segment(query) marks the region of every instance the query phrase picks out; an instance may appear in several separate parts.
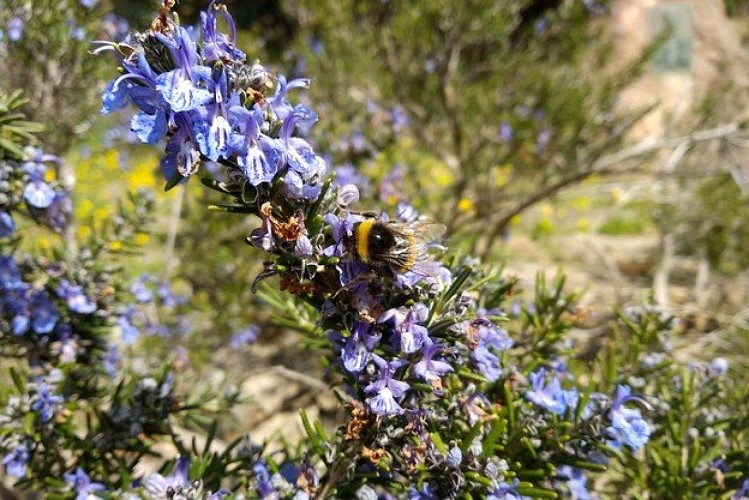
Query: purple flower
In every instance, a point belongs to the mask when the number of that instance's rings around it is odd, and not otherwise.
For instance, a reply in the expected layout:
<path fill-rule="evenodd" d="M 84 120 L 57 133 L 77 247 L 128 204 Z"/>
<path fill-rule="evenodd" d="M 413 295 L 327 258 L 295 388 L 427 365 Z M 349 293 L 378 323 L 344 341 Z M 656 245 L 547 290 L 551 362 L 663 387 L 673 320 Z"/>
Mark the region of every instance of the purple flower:
<path fill-rule="evenodd" d="M 361 175 L 353 164 L 348 162 L 334 168 L 335 173 L 335 177 L 332 184 L 342 187 L 348 185 L 352 185 L 357 186 L 363 189 L 368 187 L 368 180 L 366 176 Z"/>
<path fill-rule="evenodd" d="M 339 206 L 343 207 L 347 207 L 354 204 L 358 202 L 360 195 L 359 189 L 355 185 L 351 184 L 347 184 L 339 187 L 336 201 Z"/>
<path fill-rule="evenodd" d="M 51 301 L 47 293 L 43 291 L 37 291 L 30 297 L 29 306 L 31 313 L 31 327 L 34 332 L 41 335 L 45 335 L 51 332 L 60 317 L 55 305 Z"/>
<path fill-rule="evenodd" d="M 577 404 L 579 393 L 575 390 L 566 390 L 562 389 L 561 383 L 555 372 L 550 383 L 546 384 L 546 372 L 543 367 L 535 372 L 530 374 L 531 389 L 524 394 L 526 398 L 535 404 L 553 413 L 561 415 L 565 413 L 568 409 L 573 409 Z"/>
<path fill-rule="evenodd" d="M 18 288 L 22 286 L 22 282 L 19 270 L 13 258 L 9 256 L 0 256 L 0 286 L 4 291 Z"/>
<path fill-rule="evenodd" d="M 9 213 L 5 211 L 0 211 L 0 238 L 6 237 L 10 235 L 14 232 L 15 228 L 15 224 L 13 219 Z"/>
<path fill-rule="evenodd" d="M 493 491 L 485 498 L 488 500 L 523 500 L 517 489 L 519 483 L 519 479 L 514 479 L 514 481 L 510 484 L 503 482 L 495 483 Z"/>
<path fill-rule="evenodd" d="M 260 327 L 256 325 L 251 325 L 233 334 L 229 344 L 231 349 L 239 349 L 244 346 L 256 342 L 260 333 Z"/>
<path fill-rule="evenodd" d="M 187 31 L 181 27 L 177 27 L 169 37 L 159 32 L 155 35 L 169 50 L 176 65 L 177 69 L 159 74 L 156 78 L 156 89 L 168 104 L 173 112 L 178 112 L 194 110 L 213 101 L 213 86 L 212 71 L 208 66 L 198 66 L 198 56 L 195 45 Z"/>
<path fill-rule="evenodd" d="M 380 415 L 389 415 L 398 414 L 403 411 L 402 407 L 398 404 L 397 399 L 402 398 L 405 393 L 411 387 L 405 382 L 393 379 L 395 372 L 407 362 L 400 360 L 396 360 L 388 362 L 379 356 L 372 355 L 375 364 L 379 369 L 379 375 L 377 380 L 369 384 L 365 389 L 365 393 L 373 395 L 366 399 L 366 404 L 373 413 Z"/>
<path fill-rule="evenodd" d="M 552 137 L 552 133 L 550 129 L 544 126 L 539 132 L 537 136 L 536 143 L 535 151 L 537 155 L 541 154 L 546 148 L 549 144 Z"/>
<path fill-rule="evenodd" d="M 611 445 L 616 446 L 623 442 L 633 450 L 637 451 L 648 442 L 651 431 L 649 424 L 643 418 L 640 411 L 636 409 L 623 408 L 624 403 L 631 401 L 635 401 L 647 406 L 647 403 L 642 399 L 631 395 L 631 390 L 628 386 L 618 385 L 611 410 L 611 425 L 608 429 L 613 436 L 614 441 Z"/>
<path fill-rule="evenodd" d="M 421 489 L 418 489 L 414 486 L 410 486 L 408 491 L 407 498 L 409 500 L 439 500 L 440 497 L 433 493 L 429 484 L 424 484 Z"/>
<path fill-rule="evenodd" d="M 134 280 L 129 289 L 138 303 L 150 303 L 153 299 L 153 293 L 146 283 L 153 281 L 153 278 L 149 275 L 145 274 Z"/>
<path fill-rule="evenodd" d="M 86 36 L 86 32 L 84 28 L 80 27 L 76 27 L 71 29 L 71 38 L 76 39 L 74 40 L 83 41 Z"/>
<path fill-rule="evenodd" d="M 23 36 L 24 27 L 24 23 L 22 19 L 18 17 L 13 17 L 9 22 L 7 26 L 7 31 L 8 39 L 13 42 L 19 41 Z"/>
<path fill-rule="evenodd" d="M 28 447 L 25 443 L 22 443 L 17 446 L 3 458 L 2 463 L 5 468 L 5 471 L 8 476 L 20 478 L 25 476 L 27 469 L 27 465 L 30 458 Z"/>
<path fill-rule="evenodd" d="M 148 493 L 155 498 L 169 498 L 168 493 L 171 489 L 172 493 L 176 488 L 187 486 L 189 482 L 188 472 L 190 461 L 189 457 L 180 457 L 174 470 L 169 476 L 163 476 L 158 473 L 152 473 L 146 476 L 143 480 L 143 485 Z"/>
<path fill-rule="evenodd" d="M 47 224 L 55 231 L 59 233 L 68 225 L 73 211 L 72 204 L 70 198 L 65 191 L 58 189 L 55 192 L 52 202 L 47 209 Z"/>
<path fill-rule="evenodd" d="M 381 338 L 381 333 L 375 329 L 368 323 L 359 321 L 355 321 L 352 333 L 346 340 L 346 343 L 341 354 L 343 365 L 349 372 L 356 373 L 362 371 L 371 359 L 371 352 L 375 349 Z"/>
<path fill-rule="evenodd" d="M 513 344 L 506 331 L 500 328 L 488 319 L 481 317 L 476 318 L 476 319 L 463 323 L 462 328 L 468 338 L 469 346 L 473 349 L 472 358 L 476 364 L 481 374 L 490 380 L 494 381 L 498 380 L 502 373 L 501 362 L 495 351 L 504 351 L 510 349 Z"/>
<path fill-rule="evenodd" d="M 566 481 L 570 494 L 570 498 L 573 500 L 592 500 L 597 497 L 591 495 L 587 488 L 587 477 L 582 469 L 577 468 L 567 465 L 563 465 L 556 470 L 560 480 Z"/>
<path fill-rule="evenodd" d="M 457 469 L 459 468 L 461 463 L 462 463 L 463 457 L 461 449 L 457 446 L 453 446 L 449 451 L 447 455 L 445 460 L 447 464 L 450 468 Z"/>
<path fill-rule="evenodd" d="M 499 127 L 499 135 L 500 141 L 505 142 L 510 142 L 514 137 L 514 131 L 511 124 L 507 122 L 502 122 Z"/>
<path fill-rule="evenodd" d="M 46 171 L 46 167 L 42 163 L 32 162 L 28 162 L 24 164 L 24 170 L 28 176 L 28 181 L 23 190 L 23 196 L 28 204 L 36 208 L 44 209 L 50 206 L 54 198 L 55 193 L 51 186 L 44 181 L 44 175 Z"/>
<path fill-rule="evenodd" d="M 265 463 L 262 459 L 253 464 L 253 473 L 255 477 L 256 485 L 256 491 L 260 498 L 264 499 L 275 498 L 276 496 L 275 488 L 273 485 L 272 476 Z"/>
<path fill-rule="evenodd" d="M 68 308 L 74 312 L 81 314 L 90 314 L 96 310 L 96 304 L 83 293 L 83 288 L 79 285 L 72 285 L 68 280 L 64 279 L 61 283 L 57 293 L 59 297 L 67 300 Z"/>
<path fill-rule="evenodd" d="M 537 19 L 535 23 L 534 24 L 534 30 L 537 35 L 543 33 L 548 29 L 549 23 L 548 19 L 544 17 L 540 17 L 542 18 Z"/>
<path fill-rule="evenodd" d="M 404 109 L 401 105 L 395 105 L 391 110 L 390 116 L 394 132 L 395 131 L 399 131 L 409 126 L 410 120 Z"/>
<path fill-rule="evenodd" d="M 131 124 L 131 129 L 144 144 L 152 144 L 158 142 L 167 133 L 167 118 L 163 111 L 157 109 L 156 113 L 151 114 L 141 111 L 132 117 Z"/>
<path fill-rule="evenodd" d="M 710 366 L 710 374 L 713 376 L 720 376 L 724 375 L 728 372 L 729 366 L 729 362 L 726 358 L 720 357 L 716 357 L 711 361 Z"/>
<path fill-rule="evenodd" d="M 39 413 L 42 422 L 46 423 L 52 418 L 58 406 L 64 402 L 64 398 L 59 395 L 51 393 L 49 388 L 45 383 L 41 383 L 38 388 L 35 400 L 31 405 L 31 409 Z"/>
<path fill-rule="evenodd" d="M 443 347 L 440 343 L 431 343 L 431 341 L 424 344 L 423 349 L 423 356 L 420 361 L 413 365 L 413 374 L 417 377 L 422 379 L 430 383 L 440 381 L 445 374 L 454 371 L 453 367 L 446 362 L 432 359 Z"/>
<path fill-rule="evenodd" d="M 102 365 L 107 375 L 112 379 L 116 377 L 118 373 L 118 367 L 120 363 L 120 356 L 116 345 L 111 345 L 108 349 L 104 354 L 102 360 Z"/>
<path fill-rule="evenodd" d="M 742 486 L 736 493 L 733 498 L 733 500 L 744 500 L 749 498 L 749 479 L 746 479 L 742 485 Z"/>
<path fill-rule="evenodd" d="M 140 331 L 134 324 L 134 319 L 138 312 L 134 307 L 129 307 L 117 318 L 117 323 L 120 329 L 123 341 L 126 345 L 130 345 L 136 341 L 140 335 Z"/>
<path fill-rule="evenodd" d="M 69 473 L 64 473 L 64 479 L 73 489 L 77 493 L 76 500 L 85 500 L 93 496 L 95 497 L 94 493 L 98 491 L 105 491 L 105 486 L 100 483 L 92 482 L 90 478 L 83 469 L 82 470 L 79 466 L 73 474 Z"/>
<path fill-rule="evenodd" d="M 103 95 L 102 96 L 102 107 L 100 112 L 103 116 L 125 106 L 128 102 L 129 92 L 132 88 L 133 84 L 126 81 L 119 82 L 117 85 L 117 80 L 112 80 L 107 86 Z"/>
<path fill-rule="evenodd" d="M 417 323 L 425 321 L 428 314 L 428 309 L 422 304 L 417 304 L 410 309 L 403 308 L 386 310 L 377 321 L 381 324 L 390 322 L 392 326 L 392 330 L 398 337 L 401 351 L 408 354 L 418 351 L 429 338 L 427 329 Z"/>
<path fill-rule="evenodd" d="M 200 151 L 198 150 L 196 141 L 190 134 L 184 124 L 186 120 L 178 115 L 175 121 L 184 123 L 175 133 L 167 143 L 165 156 L 160 160 L 160 168 L 163 174 L 166 179 L 172 179 L 178 174 L 185 177 L 194 174 L 198 169 L 200 162 Z"/>
<path fill-rule="evenodd" d="M 203 52 L 203 56 L 206 61 L 225 61 L 229 60 L 240 61 L 245 61 L 246 55 L 242 51 L 236 48 L 236 26 L 233 18 L 224 5 L 215 3 L 212 3 L 208 10 L 200 13 L 204 45 Z M 217 24 L 217 13 L 221 13 L 225 20 L 230 32 L 229 36 L 219 32 Z"/>
<path fill-rule="evenodd" d="M 294 79 L 288 82 L 283 75 L 279 75 L 278 79 L 276 92 L 270 104 L 270 108 L 273 112 L 278 120 L 284 121 L 284 126 L 285 132 L 281 133 L 289 138 L 294 130 L 295 122 L 286 123 L 287 117 L 293 113 L 294 109 L 286 99 L 286 95 L 288 91 L 299 88 L 306 89 L 310 87 L 310 79 Z"/>
<path fill-rule="evenodd" d="M 80 0 L 80 4 L 85 7 L 89 9 L 93 8 L 98 2 L 98 0 Z"/>

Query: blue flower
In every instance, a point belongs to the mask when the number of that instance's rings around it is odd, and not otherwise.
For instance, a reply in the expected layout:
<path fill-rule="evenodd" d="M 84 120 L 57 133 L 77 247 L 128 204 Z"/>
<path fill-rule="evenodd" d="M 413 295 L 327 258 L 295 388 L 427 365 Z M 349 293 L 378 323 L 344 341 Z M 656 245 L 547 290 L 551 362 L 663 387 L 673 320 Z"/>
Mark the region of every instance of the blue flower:
<path fill-rule="evenodd" d="M 255 142 L 249 147 L 244 155 L 238 157 L 238 164 L 242 168 L 248 182 L 254 186 L 257 186 L 263 183 L 270 183 L 274 178 L 280 168 L 279 163 L 284 162 L 284 154 L 278 145 L 276 140 L 265 137 L 261 137 L 259 141 Z"/>
<path fill-rule="evenodd" d="M 184 67 L 160 74 L 156 78 L 156 89 L 168 104 L 173 112 L 191 111 L 214 101 L 213 82 L 210 68 L 199 66 L 193 68 L 188 72 Z"/>
<path fill-rule="evenodd" d="M 5 468 L 5 471 L 8 476 L 20 478 L 25 476 L 30 455 L 28 447 L 25 443 L 22 443 L 17 446 L 4 457 L 2 462 Z"/>
<path fill-rule="evenodd" d="M 360 372 L 364 369 L 371 358 L 371 354 L 361 336 L 360 332 L 355 330 L 347 339 L 341 354 L 341 358 L 344 368 L 351 373 L 356 373 Z"/>
<path fill-rule="evenodd" d="M 447 455 L 445 460 L 448 466 L 454 469 L 458 469 L 463 459 L 463 455 L 461 449 L 457 446 L 453 446 L 449 451 Z"/>
<path fill-rule="evenodd" d="M 200 155 L 195 138 L 190 135 L 189 128 L 185 124 L 186 119 L 180 115 L 176 116 L 175 121 L 182 124 L 168 142 L 166 148 L 166 154 L 160 162 L 160 168 L 165 178 L 169 180 L 178 174 L 185 177 L 194 174 L 198 170 L 200 163 Z"/>
<path fill-rule="evenodd" d="M 377 355 L 373 355 L 373 360 L 379 371 L 378 379 L 368 385 L 365 389 L 365 393 L 373 395 L 365 401 L 370 410 L 374 413 L 380 415 L 400 414 L 403 410 L 396 400 L 402 398 L 406 391 L 410 389 L 409 383 L 393 379 L 395 372 L 407 362 L 401 360 L 397 360 L 389 362 Z"/>
<path fill-rule="evenodd" d="M 42 422 L 48 422 L 54 414 L 58 406 L 64 402 L 64 398 L 62 396 L 51 393 L 49 388 L 45 383 L 41 383 L 38 388 L 35 400 L 31 405 L 31 409 L 39 413 Z"/>
<path fill-rule="evenodd" d="M 281 132 L 288 137 L 294 132 L 295 123 L 286 123 L 287 117 L 293 113 L 294 109 L 292 105 L 286 100 L 287 91 L 299 88 L 308 89 L 310 86 L 310 79 L 294 79 L 288 82 L 283 74 L 278 76 L 278 86 L 275 94 L 270 103 L 270 109 L 275 115 L 276 119 L 284 121 L 285 132 Z"/>
<path fill-rule="evenodd" d="M 41 335 L 47 334 L 51 332 L 60 317 L 56 307 L 51 301 L 45 291 L 37 291 L 30 297 L 29 305 L 31 312 L 31 327 L 34 332 Z"/>
<path fill-rule="evenodd" d="M 418 323 L 426 320 L 428 313 L 428 309 L 422 304 L 416 304 L 413 308 L 409 309 L 403 308 L 395 309 L 391 309 L 383 313 L 378 320 L 379 324 L 390 322 L 392 325 L 392 331 L 397 334 L 401 351 L 408 354 L 418 351 L 429 338 L 427 329 Z"/>
<path fill-rule="evenodd" d="M 188 471 L 191 460 L 187 457 L 180 457 L 173 472 L 167 476 L 163 476 L 158 473 L 152 473 L 146 476 L 143 480 L 143 484 L 147 492 L 154 498 L 169 498 L 169 492 L 171 491 L 173 496 L 175 489 L 189 485 L 189 480 Z"/>
<path fill-rule="evenodd" d="M 229 344 L 230 348 L 234 349 L 238 349 L 246 345 L 256 342 L 260 333 L 260 327 L 256 325 L 250 325 L 250 326 L 233 334 Z"/>
<path fill-rule="evenodd" d="M 127 105 L 129 93 L 133 85 L 129 82 L 125 81 L 117 84 L 117 80 L 112 80 L 107 86 L 103 95 L 102 96 L 102 103 L 101 114 L 104 115 L 108 114 Z"/>
<path fill-rule="evenodd" d="M 647 406 L 646 402 L 640 398 L 631 396 L 631 389 L 627 386 L 619 385 L 611 408 L 611 425 L 608 429 L 612 435 L 614 440 L 612 445 L 615 446 L 622 442 L 635 451 L 639 450 L 642 447 L 648 442 L 651 431 L 649 424 L 644 419 L 638 409 L 632 409 L 624 408 L 624 403 L 631 401 L 635 401 Z"/>
<path fill-rule="evenodd" d="M 8 22 L 7 29 L 7 35 L 9 40 L 15 42 L 19 41 L 23 36 L 24 27 L 24 23 L 22 19 L 18 17 L 14 17 Z"/>
<path fill-rule="evenodd" d="M 271 474 L 262 458 L 253 465 L 253 473 L 255 477 L 256 485 L 256 490 L 259 496 L 264 499 L 274 497 L 275 499 L 276 493 L 273 484 Z"/>
<path fill-rule="evenodd" d="M 439 382 L 445 374 L 454 371 L 453 367 L 446 362 L 432 359 L 443 347 L 440 343 L 432 343 L 431 341 L 424 344 L 423 349 L 423 356 L 421 360 L 414 364 L 413 369 L 413 374 L 417 377 L 431 383 Z"/>
<path fill-rule="evenodd" d="M 519 483 L 519 479 L 514 479 L 514 481 L 510 484 L 503 482 L 495 483 L 492 492 L 485 498 L 488 500 L 523 500 L 517 489 Z"/>
<path fill-rule="evenodd" d="M 15 224 L 13 219 L 9 213 L 5 211 L 0 211 L 0 238 L 6 237 L 10 235 L 14 232 L 15 228 Z"/>
<path fill-rule="evenodd" d="M 58 189 L 55 192 L 52 202 L 47 209 L 46 217 L 48 225 L 55 231 L 59 233 L 68 225 L 72 212 L 72 204 L 70 198 L 65 191 Z"/>
<path fill-rule="evenodd" d="M 238 61 L 245 61 L 246 55 L 242 51 L 236 48 L 236 26 L 233 18 L 224 5 L 215 3 L 212 3 L 208 10 L 200 12 L 204 43 L 203 52 L 203 56 L 206 61 L 225 61 L 229 60 Z M 229 36 L 219 32 L 217 24 L 217 15 L 218 11 L 222 14 L 230 32 Z"/>
<path fill-rule="evenodd" d="M 83 41 L 86 36 L 86 32 L 84 28 L 80 27 L 75 27 L 71 29 L 71 35 L 70 33 L 71 38 L 76 39 L 74 40 Z"/>
<path fill-rule="evenodd" d="M 508 350 L 512 347 L 513 341 L 508 336 L 506 331 L 500 328 L 487 318 L 480 317 L 462 324 L 462 328 L 469 342 L 469 347 L 473 349 L 472 358 L 481 374 L 492 381 L 498 380 L 502 373 L 501 361 L 495 352 Z"/>
<path fill-rule="evenodd" d="M 537 136 L 535 150 L 535 154 L 539 155 L 546 149 L 550 142 L 552 137 L 552 133 L 550 129 L 544 126 L 539 132 Z"/>
<path fill-rule="evenodd" d="M 123 342 L 127 345 L 134 343 L 140 335 L 140 331 L 133 323 L 134 318 L 138 311 L 133 307 L 129 307 L 116 319 L 121 332 Z"/>
<path fill-rule="evenodd" d="M 165 113 L 158 109 L 155 114 L 151 114 L 141 111 L 132 117 L 131 124 L 131 129 L 143 143 L 152 144 L 157 142 L 166 135 L 167 129 L 167 119 Z"/>
<path fill-rule="evenodd" d="M 562 389 L 561 382 L 555 373 L 550 383 L 546 384 L 546 370 L 542 368 L 529 375 L 529 379 L 531 383 L 531 390 L 526 392 L 525 397 L 535 404 L 553 413 L 561 415 L 565 413 L 568 409 L 574 409 L 577 404 L 579 394 L 575 389 L 567 390 Z"/>
<path fill-rule="evenodd" d="M 52 203 L 55 193 L 52 187 L 44 181 L 44 175 L 46 168 L 42 163 L 32 162 L 28 162 L 24 164 L 24 170 L 27 174 L 29 179 L 23 190 L 23 196 L 27 203 L 36 208 L 45 209 Z"/>
<path fill-rule="evenodd" d="M 348 162 L 336 167 L 335 168 L 335 177 L 333 181 L 334 185 L 341 186 L 349 185 L 364 186 L 369 181 L 364 175 L 360 174 L 354 165 Z"/>
<path fill-rule="evenodd" d="M 511 141 L 514 137 L 514 132 L 511 124 L 507 122 L 502 122 L 499 127 L 499 137 L 502 142 L 507 142 Z"/>
<path fill-rule="evenodd" d="M 582 469 L 577 468 L 567 465 L 557 468 L 557 473 L 560 480 L 565 481 L 569 490 L 571 500 L 592 500 L 598 497 L 591 494 L 587 488 L 587 477 Z"/>
<path fill-rule="evenodd" d="M 423 485 L 421 489 L 417 489 L 414 485 L 410 486 L 407 495 L 407 500 L 439 500 L 440 497 L 433 493 L 429 484 L 428 483 Z"/>
<path fill-rule="evenodd" d="M 17 289 L 22 286 L 23 283 L 21 279 L 20 272 L 13 258 L 9 256 L 0 256 L 0 288 L 7 290 Z"/>
<path fill-rule="evenodd" d="M 98 2 L 98 0 L 80 0 L 80 4 L 85 7 L 89 9 L 93 8 Z"/>
<path fill-rule="evenodd" d="M 67 301 L 68 306 L 71 311 L 81 314 L 90 314 L 96 310 L 96 303 L 87 297 L 83 292 L 83 288 L 79 285 L 72 285 L 68 280 L 63 279 L 58 290 L 58 295 Z"/>
<path fill-rule="evenodd" d="M 149 275 L 144 274 L 132 282 L 129 290 L 133 295 L 138 303 L 149 303 L 153 301 L 153 292 L 146 284 L 153 281 L 153 277 Z"/>
<path fill-rule="evenodd" d="M 733 498 L 733 500 L 744 500 L 749 499 L 749 479 L 746 479 L 742 485 L 742 486 L 736 493 Z"/>
<path fill-rule="evenodd" d="M 729 362 L 726 358 L 720 357 L 716 357 L 711 361 L 710 366 L 710 372 L 711 376 L 720 376 L 724 375 L 728 372 L 729 366 Z"/>
<path fill-rule="evenodd" d="M 118 367 L 120 363 L 120 356 L 116 345 L 110 345 L 108 349 L 104 354 L 102 360 L 102 365 L 107 375 L 111 378 L 115 378 L 118 373 Z"/>
<path fill-rule="evenodd" d="M 100 483 L 92 482 L 90 478 L 82 468 L 78 467 L 74 473 L 65 473 L 64 476 L 65 481 L 70 485 L 77 494 L 76 500 L 85 500 L 91 498 L 91 495 L 95 497 L 94 493 L 98 491 L 105 491 L 105 486 Z"/>

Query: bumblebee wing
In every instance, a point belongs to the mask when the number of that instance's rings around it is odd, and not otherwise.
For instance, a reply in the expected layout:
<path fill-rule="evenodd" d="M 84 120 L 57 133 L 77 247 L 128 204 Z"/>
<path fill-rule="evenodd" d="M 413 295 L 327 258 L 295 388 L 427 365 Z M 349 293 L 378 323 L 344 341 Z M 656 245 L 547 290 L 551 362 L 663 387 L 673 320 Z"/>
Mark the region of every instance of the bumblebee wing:
<path fill-rule="evenodd" d="M 443 269 L 441 263 L 431 260 L 417 260 L 411 267 L 409 271 L 419 276 L 424 277 L 430 277 L 439 278 L 442 274 Z"/>
<path fill-rule="evenodd" d="M 426 221 L 417 221 L 409 224 L 395 224 L 391 226 L 396 236 L 396 244 L 393 249 L 381 258 L 399 272 L 412 271 L 423 276 L 432 276 L 439 265 L 433 266 L 427 255 L 430 242 L 440 237 L 445 231 L 445 225 Z"/>
<path fill-rule="evenodd" d="M 440 239 L 446 231 L 446 227 L 442 224 L 431 221 L 421 220 L 417 220 L 409 225 L 409 229 L 411 230 L 416 243 L 428 243 Z"/>

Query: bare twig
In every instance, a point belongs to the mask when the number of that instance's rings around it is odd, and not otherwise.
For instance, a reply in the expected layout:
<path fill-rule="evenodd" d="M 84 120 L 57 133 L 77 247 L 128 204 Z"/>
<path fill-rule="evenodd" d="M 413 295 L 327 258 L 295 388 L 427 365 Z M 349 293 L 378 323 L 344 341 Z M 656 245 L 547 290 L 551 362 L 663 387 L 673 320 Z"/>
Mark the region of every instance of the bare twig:
<path fill-rule="evenodd" d="M 663 138 L 658 140 L 646 139 L 637 144 L 601 158 L 590 166 L 560 179 L 555 183 L 543 187 L 527 196 L 493 222 L 485 254 L 490 250 L 493 242 L 509 223 L 512 218 L 534 205 L 556 194 L 569 186 L 580 182 L 594 175 L 612 175 L 627 172 L 634 172 L 643 166 L 627 170 L 620 165 L 639 157 L 664 149 L 684 148 L 689 149 L 694 143 L 725 139 L 740 130 L 738 124 L 732 123 L 714 128 L 694 132 L 684 136 L 671 138 Z"/>
<path fill-rule="evenodd" d="M 284 378 L 305 384 L 319 390 L 324 391 L 329 390 L 329 386 L 325 383 L 317 379 L 303 373 L 292 370 L 282 365 L 277 365 L 272 367 L 272 370 L 276 372 Z"/>

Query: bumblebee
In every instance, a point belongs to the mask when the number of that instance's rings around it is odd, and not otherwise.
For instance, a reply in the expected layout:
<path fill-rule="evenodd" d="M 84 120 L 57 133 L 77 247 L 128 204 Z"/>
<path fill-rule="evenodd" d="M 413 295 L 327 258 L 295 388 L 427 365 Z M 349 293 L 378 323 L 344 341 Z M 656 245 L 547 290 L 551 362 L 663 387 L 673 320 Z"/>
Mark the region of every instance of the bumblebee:
<path fill-rule="evenodd" d="M 435 263 L 427 259 L 428 243 L 437 239 L 443 235 L 446 229 L 444 225 L 428 221 L 417 221 L 410 223 L 404 223 L 393 221 L 384 221 L 373 218 L 368 218 L 353 226 L 352 248 L 355 258 L 371 267 L 378 272 L 385 272 L 389 270 L 395 273 L 403 273 L 410 271 L 423 275 L 432 275 Z"/>

